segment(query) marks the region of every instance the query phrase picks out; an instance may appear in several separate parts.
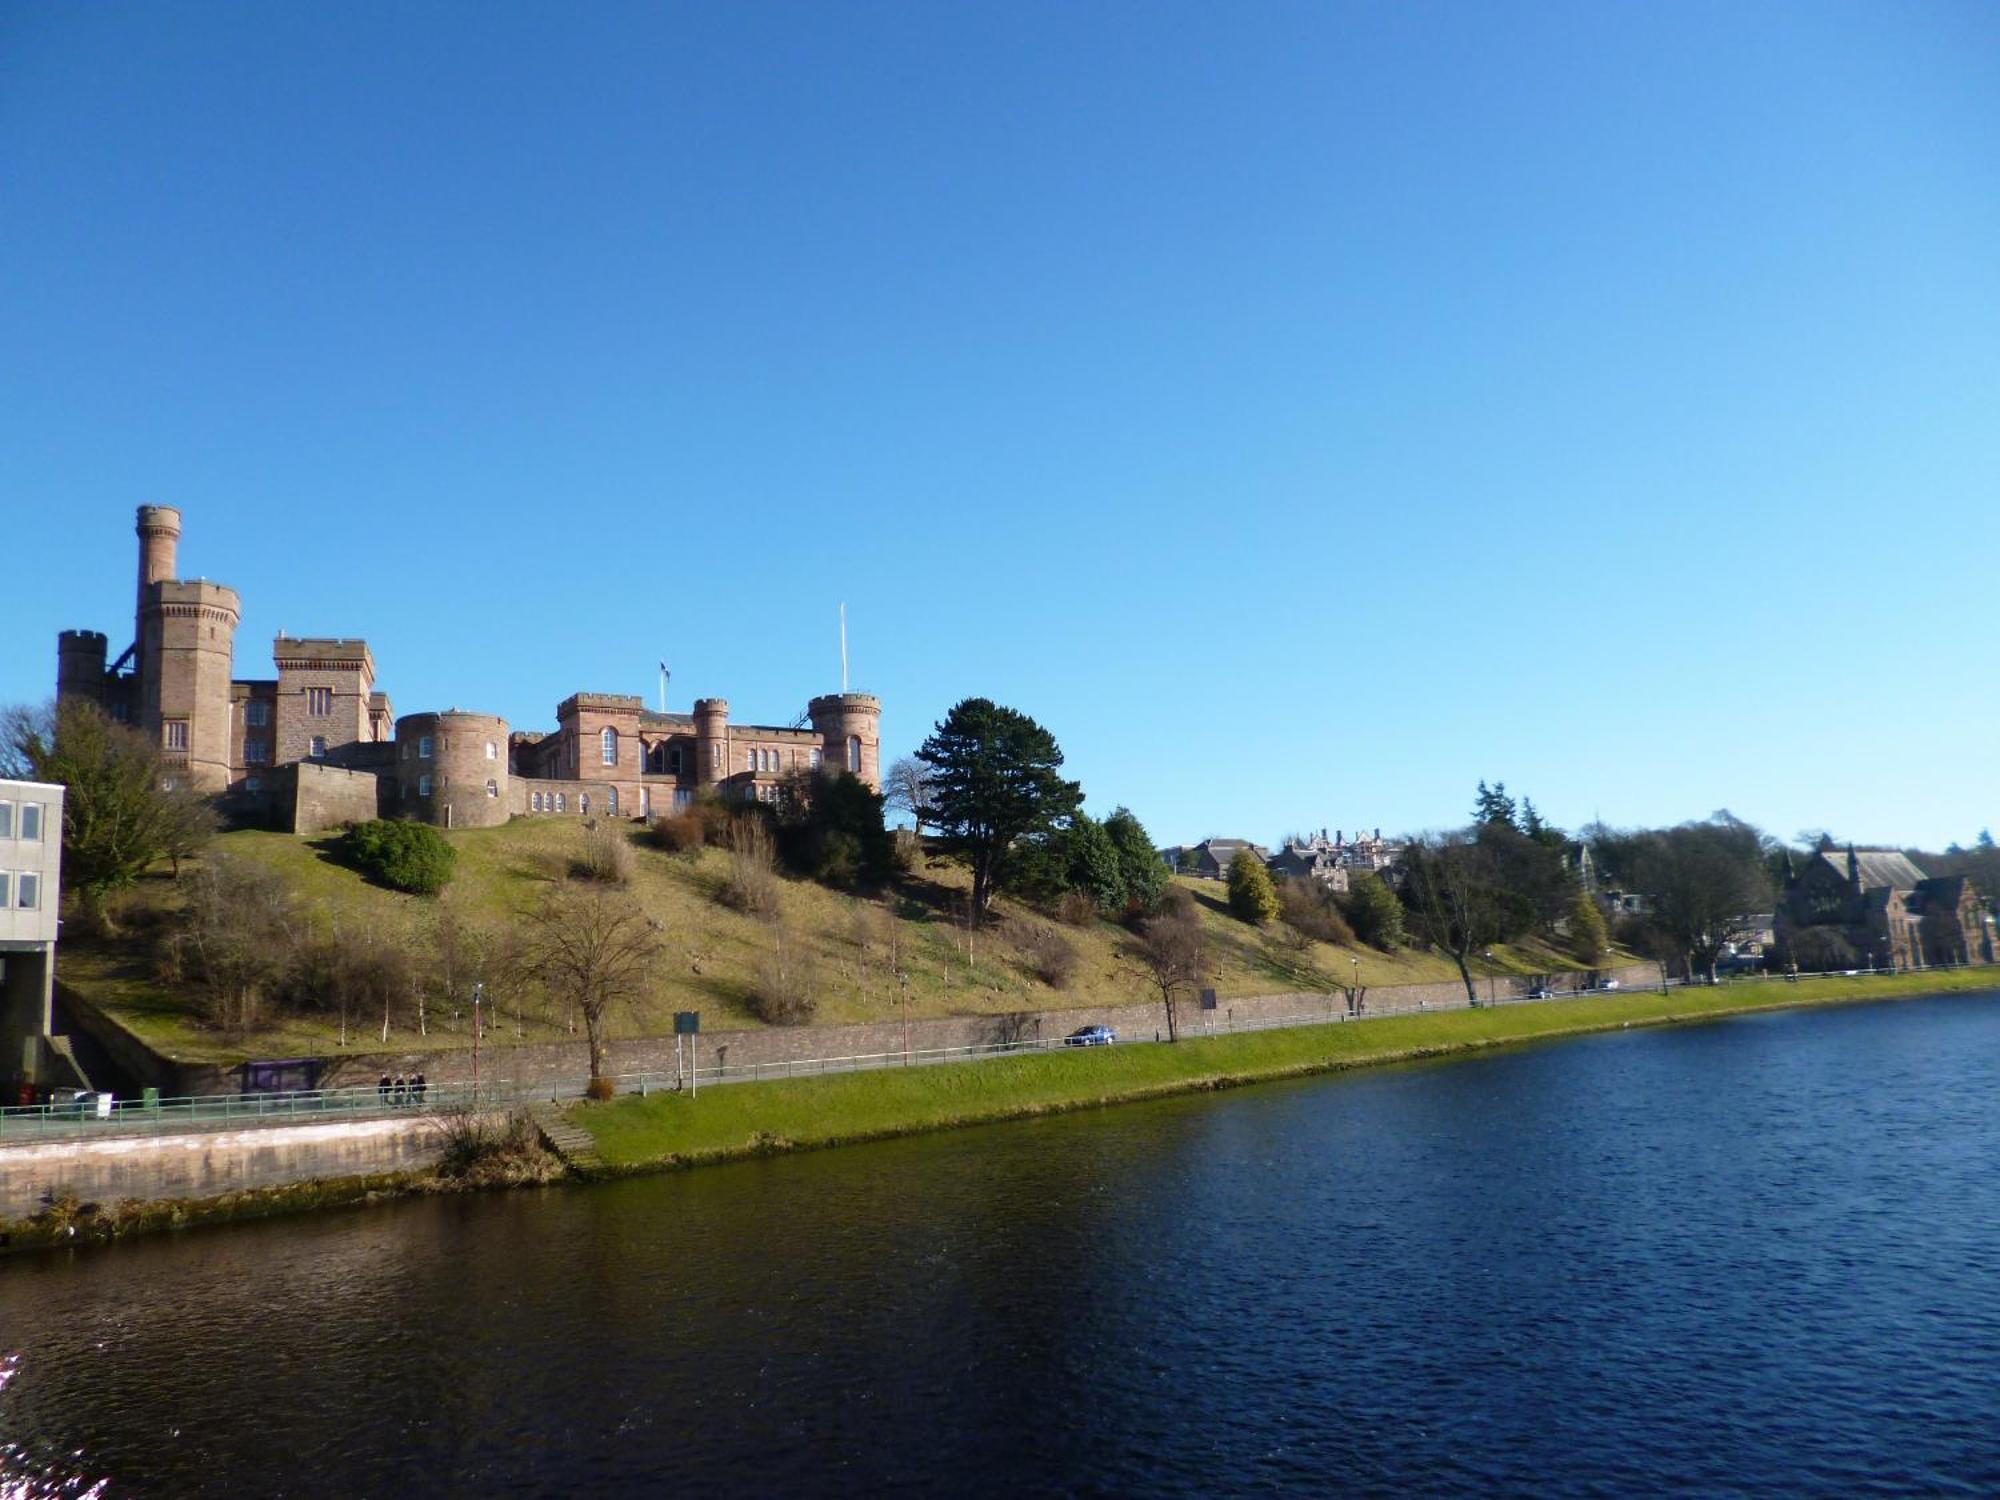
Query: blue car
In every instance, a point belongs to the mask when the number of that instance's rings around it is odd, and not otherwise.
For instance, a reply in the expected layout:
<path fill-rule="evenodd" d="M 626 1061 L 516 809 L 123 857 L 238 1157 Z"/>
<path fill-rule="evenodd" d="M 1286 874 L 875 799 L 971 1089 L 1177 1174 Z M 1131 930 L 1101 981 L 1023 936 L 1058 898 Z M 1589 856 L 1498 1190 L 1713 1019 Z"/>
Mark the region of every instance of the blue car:
<path fill-rule="evenodd" d="M 1116 1042 L 1116 1033 L 1113 1028 L 1103 1025 L 1091 1025 L 1079 1029 L 1065 1037 L 1065 1045 L 1078 1046 L 1110 1045 Z"/>

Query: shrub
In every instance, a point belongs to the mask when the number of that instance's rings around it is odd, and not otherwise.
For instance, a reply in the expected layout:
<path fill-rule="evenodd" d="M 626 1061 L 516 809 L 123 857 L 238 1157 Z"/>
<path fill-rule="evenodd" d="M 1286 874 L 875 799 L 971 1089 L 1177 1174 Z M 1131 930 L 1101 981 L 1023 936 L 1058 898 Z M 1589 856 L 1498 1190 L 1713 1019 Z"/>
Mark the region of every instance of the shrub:
<path fill-rule="evenodd" d="M 608 1077 L 597 1076 L 590 1079 L 586 1086 L 585 1095 L 587 1099 L 600 1102 L 612 1099 L 616 1092 L 614 1082 Z"/>
<path fill-rule="evenodd" d="M 649 836 L 654 846 L 670 854 L 691 854 L 701 849 L 707 842 L 707 823 L 699 813 L 690 809 L 657 818 L 650 827 Z"/>
<path fill-rule="evenodd" d="M 1304 942 L 1318 942 L 1346 946 L 1355 942 L 1355 935 L 1337 907 L 1333 893 L 1324 883 L 1309 879 L 1286 879 L 1277 883 L 1280 920 Z"/>
<path fill-rule="evenodd" d="M 1098 915 L 1097 902 L 1090 893 L 1079 889 L 1073 889 L 1063 893 L 1056 904 L 1056 912 L 1059 919 L 1068 925 L 1086 928 L 1094 924 Z"/>
<path fill-rule="evenodd" d="M 438 1117 L 434 1123 L 443 1144 L 435 1171 L 439 1178 L 479 1186 L 548 1181 L 562 1174 L 562 1165 L 544 1147 L 538 1131 L 524 1112 L 512 1112 L 499 1124 L 471 1111 L 450 1111 Z"/>
<path fill-rule="evenodd" d="M 1066 989 L 1074 978 L 1079 962 L 1075 946 L 1059 932 L 1038 922 L 1017 920 L 1009 923 L 1005 931 L 1006 938 L 1037 978 L 1053 989 Z"/>
<path fill-rule="evenodd" d="M 898 867 L 893 841 L 883 821 L 884 798 L 848 771 L 824 768 L 818 772 L 794 774 L 783 784 L 778 821 L 778 847 L 787 865 L 801 875 L 842 889 L 881 885 L 891 878 Z"/>
<path fill-rule="evenodd" d="M 1248 849 L 1239 849 L 1231 861 L 1228 873 L 1228 894 L 1230 910 L 1242 920 L 1258 925 L 1267 924 L 1279 914 L 1279 900 L 1270 876 L 1263 862 Z"/>
<path fill-rule="evenodd" d="M 1568 936 L 1570 951 L 1580 962 L 1594 966 L 1602 961 L 1608 950 L 1609 936 L 1606 921 L 1595 900 L 1586 892 L 1579 891 L 1574 897 L 1568 919 Z"/>
<path fill-rule="evenodd" d="M 1351 872 L 1349 890 L 1341 905 L 1346 919 L 1360 941 L 1385 952 L 1394 950 L 1406 941 L 1403 906 L 1400 900 L 1382 879 L 1371 871 Z"/>
<path fill-rule="evenodd" d="M 772 915 L 778 910 L 778 890 L 771 837 L 761 818 L 740 818 L 730 821 L 725 840 L 730 865 L 719 894 L 721 901 L 736 910 L 752 915 Z"/>
<path fill-rule="evenodd" d="M 376 820 L 351 826 L 341 840 L 340 849 L 345 858 L 364 873 L 394 889 L 420 894 L 435 894 L 449 881 L 455 862 L 455 851 L 436 828 L 417 822 Z"/>
<path fill-rule="evenodd" d="M 817 976 L 813 964 L 782 926 L 772 924 L 772 946 L 759 958 L 747 1005 L 754 1017 L 770 1025 L 797 1025 L 809 1022 L 817 1010 Z"/>
<path fill-rule="evenodd" d="M 586 829 L 581 850 L 570 861 L 570 873 L 578 878 L 621 886 L 629 883 L 634 867 L 634 856 L 622 829 L 614 825 L 601 825 Z"/>

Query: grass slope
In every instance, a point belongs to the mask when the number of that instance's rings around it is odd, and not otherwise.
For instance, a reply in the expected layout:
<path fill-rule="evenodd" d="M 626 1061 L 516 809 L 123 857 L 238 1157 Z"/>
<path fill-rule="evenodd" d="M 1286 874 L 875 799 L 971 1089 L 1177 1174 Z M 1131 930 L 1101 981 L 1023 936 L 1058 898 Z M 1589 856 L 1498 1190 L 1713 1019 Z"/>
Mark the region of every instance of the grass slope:
<path fill-rule="evenodd" d="M 1111 923 L 1059 928 L 1078 952 L 1075 978 L 1061 990 L 1042 983 L 1000 934 L 983 930 L 970 941 L 951 913 L 970 883 L 957 867 L 933 860 L 884 901 L 853 897 L 802 881 L 781 880 L 781 922 L 818 972 L 819 1024 L 873 1020 L 909 1013 L 913 1018 L 1139 1002 L 1149 990 L 1125 954 L 1127 934 Z M 519 920 L 582 845 L 579 825 L 556 819 L 518 819 L 499 828 L 450 832 L 459 859 L 452 884 L 441 898 L 416 897 L 376 887 L 331 857 L 331 841 L 249 830 L 223 835 L 213 849 L 278 870 L 325 925 L 398 934 L 421 950 L 439 901 L 495 925 Z M 673 1010 L 700 1009 L 707 1030 L 755 1027 L 745 1003 L 760 958 L 772 943 L 770 924 L 723 907 L 716 898 L 728 865 L 720 850 L 673 857 L 635 840 L 634 894 L 665 932 L 670 952 L 648 1006 L 613 1018 L 613 1035 L 655 1034 L 670 1029 Z M 340 1049 L 337 1015 L 301 1016 L 247 1037 L 210 1031 L 185 998 L 164 992 L 152 978 L 144 934 L 167 917 L 178 900 L 176 884 L 159 874 L 128 894 L 119 914 L 132 935 L 116 944 L 66 944 L 58 976 L 98 1002 L 156 1048 L 179 1058 L 209 1061 L 332 1053 Z M 1213 982 L 1223 998 L 1295 990 L 1324 991 L 1356 981 L 1372 987 L 1456 979 L 1452 964 L 1434 955 L 1286 943 L 1283 927 L 1255 929 L 1228 915 L 1219 882 L 1186 881 L 1200 907 L 1216 963 Z M 496 1042 L 569 1038 L 566 1019 L 512 1006 L 499 994 Z M 1496 952 L 1495 974 L 1551 973 L 1576 967 L 1560 953 L 1531 945 Z M 469 1042 L 469 1018 L 431 1014 L 422 1045 L 447 1048 Z M 349 1016 L 349 1049 L 380 1044 L 382 1016 Z M 392 1017 L 389 1045 L 415 1045 L 414 1017 Z M 1003 901 L 1002 913 L 1015 921 L 1051 927 L 1047 919 Z M 896 971 L 909 976 L 906 996 Z"/>
<path fill-rule="evenodd" d="M 792 1149 L 806 1149 L 1420 1057 L 1436 1056 L 1633 1025 L 1674 1023 L 1767 1009 L 1994 988 L 1997 974 L 1992 969 L 1801 982 L 1768 981 L 1670 993 L 1634 992 L 1199 1039 L 1178 1044 L 1064 1050 L 985 1061 L 712 1088 L 693 1098 L 672 1093 L 575 1106 L 568 1117 L 591 1134 L 605 1163 L 613 1169 L 687 1165 Z"/>

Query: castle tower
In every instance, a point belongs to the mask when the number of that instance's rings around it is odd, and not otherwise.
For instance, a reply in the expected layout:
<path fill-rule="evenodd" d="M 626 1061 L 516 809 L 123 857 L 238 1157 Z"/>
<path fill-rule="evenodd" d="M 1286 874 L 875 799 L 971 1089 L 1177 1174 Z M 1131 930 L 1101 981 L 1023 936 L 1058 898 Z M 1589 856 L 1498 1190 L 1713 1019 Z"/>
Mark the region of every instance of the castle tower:
<path fill-rule="evenodd" d="M 181 532 L 181 514 L 177 508 L 162 506 L 139 506 L 136 515 L 136 530 L 139 541 L 134 643 L 136 656 L 142 663 L 146 656 L 146 631 L 149 590 L 155 584 L 176 578 L 177 547 Z"/>
<path fill-rule="evenodd" d="M 61 700 L 80 698 L 103 705 L 108 641 L 102 632 L 86 630 L 68 630 L 60 633 L 58 639 L 57 698 Z"/>
<path fill-rule="evenodd" d="M 211 792 L 227 789 L 231 768 L 231 691 L 234 632 L 240 619 L 240 601 L 235 591 L 213 583 L 165 580 L 150 583 L 141 616 L 140 701 L 139 725 L 143 731 L 156 736 L 169 765 L 185 765 L 192 785 Z"/>
<path fill-rule="evenodd" d="M 509 726 L 501 717 L 455 710 L 412 714 L 395 721 L 397 805 L 404 816 L 450 828 L 487 827 L 507 822 L 509 814 Z"/>
<path fill-rule="evenodd" d="M 728 742 L 728 702 L 719 698 L 703 698 L 695 701 L 693 707 L 696 729 L 696 779 L 698 787 L 709 788 L 721 782 L 731 772 Z"/>
<path fill-rule="evenodd" d="M 879 742 L 880 700 L 872 694 L 843 693 L 815 697 L 807 707 L 813 730 L 822 739 L 824 764 L 850 770 L 873 789 L 880 789 Z"/>

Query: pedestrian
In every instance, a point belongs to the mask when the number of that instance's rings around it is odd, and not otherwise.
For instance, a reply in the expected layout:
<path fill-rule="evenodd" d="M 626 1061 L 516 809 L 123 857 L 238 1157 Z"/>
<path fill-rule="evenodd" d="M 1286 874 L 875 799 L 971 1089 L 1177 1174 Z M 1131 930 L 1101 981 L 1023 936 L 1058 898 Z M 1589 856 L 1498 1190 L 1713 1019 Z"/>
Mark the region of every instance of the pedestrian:
<path fill-rule="evenodd" d="M 391 1083 L 390 1075 L 385 1072 L 379 1079 L 378 1090 L 382 1106 L 387 1107 L 390 1101 Z"/>
<path fill-rule="evenodd" d="M 412 1081 L 412 1086 L 415 1102 L 420 1108 L 423 1104 L 427 1088 L 427 1081 L 423 1072 L 417 1072 Z"/>
<path fill-rule="evenodd" d="M 403 1104 L 407 1097 L 407 1084 L 403 1075 L 398 1075 L 394 1078 L 392 1101 L 399 1106 Z"/>

